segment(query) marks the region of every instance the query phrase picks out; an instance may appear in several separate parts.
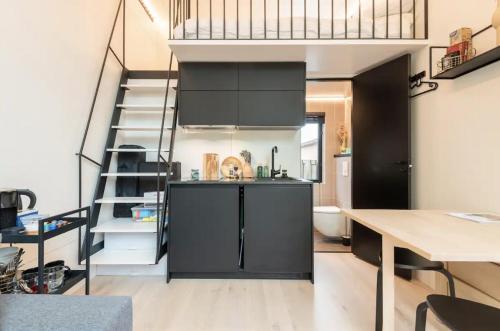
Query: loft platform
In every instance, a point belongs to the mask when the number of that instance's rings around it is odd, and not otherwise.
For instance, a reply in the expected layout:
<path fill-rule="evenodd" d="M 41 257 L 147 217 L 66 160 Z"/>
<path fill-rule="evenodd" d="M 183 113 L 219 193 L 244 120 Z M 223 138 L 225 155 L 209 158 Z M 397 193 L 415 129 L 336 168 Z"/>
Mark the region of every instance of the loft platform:
<path fill-rule="evenodd" d="M 302 61 L 307 62 L 307 78 L 331 77 L 342 78 L 350 78 L 364 71 L 405 54 L 415 52 L 424 48 L 429 44 L 427 39 L 385 39 L 381 40 L 367 39 L 357 39 L 339 40 L 334 40 L 169 40 L 169 46 L 180 62 L 295 62 Z"/>

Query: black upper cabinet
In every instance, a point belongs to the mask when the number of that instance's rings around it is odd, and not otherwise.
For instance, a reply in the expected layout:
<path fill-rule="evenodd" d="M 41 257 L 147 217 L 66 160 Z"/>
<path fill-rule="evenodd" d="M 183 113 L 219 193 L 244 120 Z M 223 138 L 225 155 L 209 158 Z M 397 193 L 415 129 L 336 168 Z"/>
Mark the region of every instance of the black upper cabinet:
<path fill-rule="evenodd" d="M 236 126 L 238 122 L 238 114 L 237 110 L 238 104 L 238 91 L 181 91 L 179 95 L 179 125 L 183 126 L 196 125 L 227 125 Z"/>
<path fill-rule="evenodd" d="M 243 127 L 256 127 L 260 126 L 271 127 L 299 127 L 304 125 L 305 121 L 305 98 L 304 91 L 239 91 L 238 101 L 239 125 Z"/>
<path fill-rule="evenodd" d="M 180 73 L 181 77 L 180 84 L 180 89 L 185 91 L 190 90 L 238 90 L 238 63 L 187 63 L 180 63 Z"/>
<path fill-rule="evenodd" d="M 303 126 L 305 117 L 305 63 L 292 62 L 284 63 L 199 63 L 189 62 L 180 64 L 179 122 L 180 126 L 224 126 L 231 125 L 256 128 L 260 127 L 293 128 Z"/>
<path fill-rule="evenodd" d="M 305 91 L 305 63 L 290 62 L 290 63 L 285 62 L 283 63 L 239 63 L 239 90 L 249 90 L 253 91 L 270 90 L 278 90 L 301 91 Z"/>

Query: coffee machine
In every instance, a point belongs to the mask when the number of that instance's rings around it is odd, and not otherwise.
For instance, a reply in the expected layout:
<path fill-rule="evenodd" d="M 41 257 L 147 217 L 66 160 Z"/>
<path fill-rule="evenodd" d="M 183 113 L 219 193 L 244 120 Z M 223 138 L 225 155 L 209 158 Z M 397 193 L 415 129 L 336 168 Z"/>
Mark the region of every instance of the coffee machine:
<path fill-rule="evenodd" d="M 22 204 L 21 196 L 27 196 L 30 201 L 27 209 L 32 209 L 36 203 L 36 195 L 32 191 L 25 189 L 20 190 L 14 189 L 0 189 L 0 231 L 16 227 L 16 221 L 17 213 L 23 209 Z"/>

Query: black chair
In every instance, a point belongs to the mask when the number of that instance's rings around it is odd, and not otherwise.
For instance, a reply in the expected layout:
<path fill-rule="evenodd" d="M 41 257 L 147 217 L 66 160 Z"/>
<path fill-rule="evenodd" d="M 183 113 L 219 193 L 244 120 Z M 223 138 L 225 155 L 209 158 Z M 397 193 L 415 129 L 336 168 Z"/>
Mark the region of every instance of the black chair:
<path fill-rule="evenodd" d="M 405 248 L 395 248 L 394 256 L 395 266 L 396 268 L 410 270 L 414 270 L 435 271 L 443 274 L 447 279 L 451 297 L 455 298 L 455 289 L 453 277 L 445 268 L 443 263 L 438 261 L 431 261 Z M 377 273 L 377 282 L 376 305 L 376 331 L 382 331 L 383 319 L 383 297 L 382 274 L 382 267 L 380 266 Z"/>
<path fill-rule="evenodd" d="M 441 295 L 429 295 L 426 301 L 420 304 L 417 309 L 416 316 L 416 331 L 425 331 L 426 325 L 426 317 L 428 307 L 434 313 L 441 322 L 453 331 L 496 331 L 500 330 L 500 309 L 468 300 Z"/>

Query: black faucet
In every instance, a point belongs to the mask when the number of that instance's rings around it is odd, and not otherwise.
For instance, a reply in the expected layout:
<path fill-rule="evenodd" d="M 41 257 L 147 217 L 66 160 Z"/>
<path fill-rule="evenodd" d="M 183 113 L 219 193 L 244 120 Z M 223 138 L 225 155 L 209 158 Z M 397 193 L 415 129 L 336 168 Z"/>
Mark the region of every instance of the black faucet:
<path fill-rule="evenodd" d="M 275 169 L 274 163 L 275 159 L 275 153 L 278 153 L 278 149 L 277 146 L 274 146 L 272 149 L 272 161 L 271 168 L 270 172 L 271 178 L 275 178 L 276 176 L 277 175 L 281 173 L 281 167 L 280 165 L 280 169 L 276 170 Z"/>

